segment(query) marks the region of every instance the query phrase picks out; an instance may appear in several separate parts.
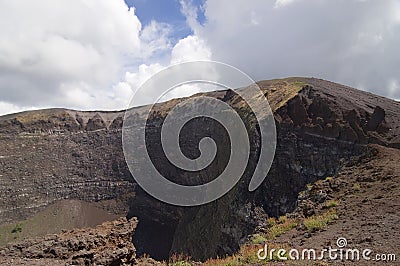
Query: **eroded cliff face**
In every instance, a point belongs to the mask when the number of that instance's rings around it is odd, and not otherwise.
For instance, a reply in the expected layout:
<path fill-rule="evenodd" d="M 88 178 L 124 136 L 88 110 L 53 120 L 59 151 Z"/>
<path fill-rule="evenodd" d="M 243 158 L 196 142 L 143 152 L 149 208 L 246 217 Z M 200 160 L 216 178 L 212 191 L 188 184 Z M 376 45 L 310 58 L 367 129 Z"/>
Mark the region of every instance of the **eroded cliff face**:
<path fill-rule="evenodd" d="M 294 209 L 296 205 L 297 195 L 307 184 L 336 174 L 344 161 L 364 152 L 366 144 L 373 143 L 400 148 L 400 103 L 336 84 L 316 79 L 293 78 L 283 80 L 258 82 L 268 98 L 275 115 L 278 140 L 275 158 L 271 170 L 261 187 L 254 192 L 247 191 L 250 178 L 258 161 L 259 135 L 254 116 L 242 99 L 233 91 L 213 92 L 206 94 L 227 102 L 237 111 L 245 123 L 249 134 L 251 146 L 250 159 L 242 179 L 228 194 L 216 201 L 199 207 L 183 208 L 162 203 L 148 195 L 136 185 L 128 170 L 123 156 L 121 142 L 122 112 L 81 112 L 66 110 L 50 110 L 29 112 L 0 118 L 0 146 L 3 150 L 0 155 L 1 183 L 0 222 L 25 218 L 52 202 L 67 198 L 98 202 L 101 207 L 121 212 L 130 205 L 128 217 L 138 217 L 139 222 L 133 239 L 138 255 L 146 253 L 157 259 L 162 259 L 173 253 L 184 253 L 198 259 L 234 253 L 238 248 L 255 229 L 263 226 L 267 216 L 278 216 Z M 226 139 L 226 131 L 217 123 L 203 119 L 195 119 L 184 127 L 180 143 L 183 152 L 190 157 L 198 156 L 198 141 L 205 136 L 213 137 L 219 145 L 216 160 L 204 170 L 193 173 L 184 172 L 169 163 L 162 151 L 160 143 L 160 129 L 167 111 L 184 99 L 177 99 L 155 106 L 148 124 L 147 137 L 152 142 L 148 147 L 152 159 L 167 178 L 183 184 L 197 184 L 206 182 L 218 176 L 226 166 L 230 144 Z M 141 108 L 136 108 L 135 116 L 128 119 L 146 119 Z"/>
<path fill-rule="evenodd" d="M 0 145 L 1 149 L 0 162 L 0 177 L 1 181 L 0 192 L 1 197 L 0 208 L 0 223 L 24 219 L 56 201 L 67 199 L 76 199 L 97 202 L 105 208 L 116 213 L 123 214 L 126 210 L 129 199 L 133 196 L 135 185 L 132 180 L 125 164 L 121 148 L 121 124 L 114 128 L 114 125 L 120 116 L 122 122 L 122 113 L 83 113 L 66 110 L 47 110 L 29 112 L 0 118 Z"/>
<path fill-rule="evenodd" d="M 272 168 L 262 186 L 254 192 L 249 192 L 247 188 L 258 159 L 259 143 L 257 127 L 254 123 L 255 119 L 238 95 L 231 91 L 219 97 L 235 108 L 245 122 L 250 135 L 251 149 L 250 160 L 244 175 L 235 188 L 219 200 L 200 207 L 170 209 L 145 195 L 134 199 L 129 213 L 150 221 L 155 217 L 163 224 L 176 225 L 175 228 L 164 228 L 168 234 L 173 235 L 170 253 L 185 253 L 199 260 L 234 253 L 239 247 L 256 228 L 265 227 L 266 217 L 282 215 L 295 209 L 298 194 L 308 184 L 327 177 L 336 175 L 342 165 L 353 157 L 364 153 L 368 143 L 377 143 L 387 146 L 398 147 L 399 143 L 399 103 L 332 83 L 313 79 L 290 79 L 263 82 L 259 83 L 265 92 L 275 113 L 278 137 L 278 144 Z M 188 126 L 188 131 L 194 135 L 194 142 L 198 143 L 199 136 L 207 136 L 208 127 L 212 127 L 213 135 L 217 140 L 222 137 L 223 131 L 209 122 L 199 120 Z M 222 146 L 220 164 L 212 165 L 204 171 L 196 172 L 197 181 L 203 181 L 220 173 L 226 165 L 223 159 L 227 148 Z M 167 177 L 176 181 L 180 178 L 186 180 L 196 180 L 188 174 L 183 174 L 168 167 Z M 186 150 L 189 155 L 196 152 L 189 138 L 182 146 L 182 150 Z M 137 243 L 146 239 L 146 231 L 152 228 L 138 228 Z M 160 256 L 159 249 L 155 250 L 150 246 L 143 251 L 138 248 L 138 253 L 144 252 Z M 164 159 L 159 158 L 159 152 L 155 152 L 154 161 L 161 165 Z M 160 129 L 161 120 L 154 130 Z M 157 242 L 157 237 L 150 242 Z"/>

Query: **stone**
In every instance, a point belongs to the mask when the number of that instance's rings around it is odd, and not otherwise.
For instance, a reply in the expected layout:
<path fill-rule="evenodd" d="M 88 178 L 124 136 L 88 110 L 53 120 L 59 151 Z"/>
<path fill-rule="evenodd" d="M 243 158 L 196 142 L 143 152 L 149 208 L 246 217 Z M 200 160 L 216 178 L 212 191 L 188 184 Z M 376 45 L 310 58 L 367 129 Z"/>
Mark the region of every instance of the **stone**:
<path fill-rule="evenodd" d="M 0 118 L 0 151 L 1 182 L 0 223 L 26 219 L 54 202 L 65 199 L 74 199 L 96 203 L 104 209 L 125 214 L 129 207 L 127 217 L 138 217 L 140 222 L 134 232 L 135 254 L 157 254 L 162 260 L 174 253 L 188 254 L 197 259 L 221 256 L 237 251 L 240 245 L 259 226 L 265 224 L 266 217 L 278 217 L 300 206 L 299 216 L 313 216 L 315 205 L 313 194 L 307 195 L 304 202 L 298 201 L 298 193 L 306 188 L 307 184 L 337 174 L 343 163 L 366 152 L 366 143 L 382 143 L 393 148 L 400 144 L 399 129 L 390 124 L 399 120 L 400 109 L 392 101 L 373 96 L 341 85 L 315 79 L 299 79 L 300 83 L 310 86 L 297 86 L 290 79 L 261 82 L 261 87 L 265 92 L 274 87 L 267 95 L 272 109 L 278 116 L 276 122 L 278 141 L 274 160 L 270 172 L 261 186 L 254 192 L 248 192 L 248 185 L 258 161 L 257 155 L 260 148 L 259 134 L 254 116 L 244 102 L 234 91 L 205 93 L 209 96 L 217 96 L 239 112 L 248 129 L 251 146 L 248 166 L 240 181 L 232 190 L 219 200 L 203 206 L 184 208 L 168 205 L 153 198 L 137 186 L 126 165 L 122 150 L 121 129 L 124 112 L 85 112 L 55 109 L 27 112 Z M 21 252 L 30 256 L 68 256 L 77 255 L 76 260 L 83 261 L 102 260 L 114 256 L 121 256 L 128 261 L 125 248 L 132 250 L 128 244 L 121 246 L 119 240 L 113 244 L 114 253 L 99 249 L 91 253 L 93 247 L 108 246 L 111 233 L 99 231 L 89 235 L 79 231 L 67 241 L 61 239 L 37 240 L 20 244 Z M 182 140 L 182 150 L 192 156 L 196 155 L 199 137 L 209 134 L 222 146 L 222 153 L 218 154 L 218 162 L 201 172 L 192 174 L 183 172 L 167 163 L 160 148 L 153 148 L 153 159 L 172 180 L 181 182 L 204 183 L 222 171 L 230 155 L 226 152 L 223 131 L 215 124 L 196 119 L 187 129 L 188 133 Z M 149 122 L 150 143 L 155 146 L 161 125 L 167 112 L 176 102 L 172 101 L 156 106 Z M 131 119 L 138 122 L 145 118 L 139 107 L 137 113 Z M 368 105 L 381 106 L 368 117 Z M 383 134 L 377 129 L 385 123 L 391 130 Z M 117 238 L 126 238 L 126 230 L 117 232 Z M 10 253 L 22 255 L 15 245 Z M 87 250 L 80 258 L 76 250 Z M 365 134 L 365 143 L 360 139 Z M 26 191 L 24 197 L 20 191 Z"/>
<path fill-rule="evenodd" d="M 373 113 L 367 123 L 366 128 L 369 131 L 375 131 L 383 122 L 385 118 L 385 110 L 379 106 L 376 106 Z"/>
<path fill-rule="evenodd" d="M 96 114 L 95 116 L 89 119 L 87 124 L 86 126 L 86 130 L 89 131 L 93 131 L 106 128 L 106 124 L 105 123 L 99 114 Z"/>

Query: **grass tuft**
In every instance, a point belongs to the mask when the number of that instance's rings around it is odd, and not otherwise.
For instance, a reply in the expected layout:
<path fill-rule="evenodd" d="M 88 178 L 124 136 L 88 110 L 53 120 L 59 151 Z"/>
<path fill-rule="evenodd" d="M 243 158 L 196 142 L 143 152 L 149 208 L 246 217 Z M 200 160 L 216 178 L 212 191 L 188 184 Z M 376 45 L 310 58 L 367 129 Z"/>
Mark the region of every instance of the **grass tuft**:
<path fill-rule="evenodd" d="M 326 206 L 328 209 L 336 207 L 339 205 L 338 201 L 334 200 L 330 200 L 332 201 L 328 201 L 326 204 Z"/>
<path fill-rule="evenodd" d="M 11 231 L 12 234 L 18 233 L 22 232 L 22 224 L 16 224 L 15 226 Z"/>
<path fill-rule="evenodd" d="M 251 239 L 251 243 L 256 245 L 258 244 L 262 244 L 266 242 L 267 240 L 268 239 L 264 236 L 260 234 L 254 234 Z"/>
<path fill-rule="evenodd" d="M 304 220 L 303 223 L 307 229 L 307 230 L 312 232 L 317 231 L 323 228 L 332 223 L 333 223 L 333 221 L 337 219 L 337 216 L 335 211 L 333 210 L 329 210 L 329 211 L 321 215 L 316 216 L 312 216 Z"/>
<path fill-rule="evenodd" d="M 188 262 L 192 260 L 191 259 L 190 257 L 179 254 L 174 254 L 170 257 L 168 265 L 175 266 L 191 266 L 190 262 Z"/>
<path fill-rule="evenodd" d="M 258 234 L 253 235 L 251 239 L 251 243 L 254 244 L 260 244 L 265 243 L 269 240 L 272 240 L 289 231 L 294 228 L 299 224 L 296 220 L 287 218 L 287 216 L 282 216 L 277 219 L 272 217 L 267 220 L 269 226 L 268 231 L 266 235 Z"/>
<path fill-rule="evenodd" d="M 294 228 L 298 225 L 297 221 L 293 220 L 294 219 L 289 219 L 285 216 L 281 216 L 276 224 L 272 226 L 268 229 L 267 239 L 272 240 L 278 237 Z"/>
<path fill-rule="evenodd" d="M 361 187 L 362 186 L 358 183 L 355 183 L 353 186 L 353 190 L 356 191 L 360 191 Z"/>

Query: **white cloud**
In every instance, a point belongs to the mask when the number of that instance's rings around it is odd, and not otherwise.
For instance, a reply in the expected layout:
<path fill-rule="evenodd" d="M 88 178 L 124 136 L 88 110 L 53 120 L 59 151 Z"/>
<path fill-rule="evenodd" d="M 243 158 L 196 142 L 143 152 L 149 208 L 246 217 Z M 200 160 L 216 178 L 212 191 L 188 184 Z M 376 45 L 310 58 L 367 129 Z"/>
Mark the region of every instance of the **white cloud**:
<path fill-rule="evenodd" d="M 118 84 L 129 66 L 157 55 L 171 49 L 168 36 L 170 29 L 169 25 L 153 22 L 143 28 L 133 8 L 129 9 L 123 0 L 78 0 L 74 1 L 64 0 L 53 1 L 47 0 L 29 1 L 25 2 L 9 0 L 0 1 L 0 93 L 2 102 L 7 103 L 3 109 L 9 107 L 9 113 L 18 110 L 11 106 L 62 107 L 85 109 L 122 109 L 126 107 L 126 100 L 115 100 L 126 98 L 126 86 Z"/>
<path fill-rule="evenodd" d="M 294 2 L 295 1 L 297 0 L 276 0 L 274 7 L 277 8 L 285 6 L 290 4 Z"/>
<path fill-rule="evenodd" d="M 132 95 L 138 90 L 143 83 L 153 75 L 155 74 L 164 68 L 165 67 L 160 64 L 157 63 L 148 65 L 144 64 L 140 65 L 137 72 L 127 72 L 125 76 L 125 80 L 126 81 L 119 83 L 125 85 L 123 86 L 127 86 L 131 89 Z M 149 99 L 150 97 L 147 98 L 145 97 L 141 99 L 137 99 L 137 101 L 139 105 L 143 105 L 151 103 Z M 152 95 L 157 94 L 157 90 L 152 91 L 147 92 L 148 96 Z M 125 105 L 125 109 L 129 105 L 130 101 L 127 101 Z M 131 100 L 132 96 L 127 99 Z"/>
<path fill-rule="evenodd" d="M 180 40 L 175 46 L 172 51 L 171 56 L 171 63 L 174 64 L 187 61 L 203 60 L 207 60 L 211 59 L 211 52 L 203 40 L 196 36 L 192 35 Z"/>
<path fill-rule="evenodd" d="M 134 92 L 139 89 L 141 85 L 153 75 L 170 65 L 176 64 L 188 61 L 203 60 L 211 60 L 211 53 L 204 41 L 197 36 L 190 35 L 178 41 L 178 42 L 172 49 L 169 62 L 165 64 L 156 63 L 147 65 L 143 64 L 139 66 L 137 72 L 127 72 L 125 76 L 125 81 L 119 84 L 124 84 L 124 86 L 129 86 Z M 191 95 L 204 90 L 206 90 L 194 84 L 188 85 L 189 84 L 175 88 L 161 99 L 159 100 L 164 101 L 173 98 L 177 98 Z M 153 103 L 150 99 L 157 96 L 160 96 L 164 90 L 170 88 L 153 88 L 152 90 L 146 92 L 146 96 L 136 102 L 143 104 L 148 104 Z"/>
<path fill-rule="evenodd" d="M 131 87 L 132 90 L 135 91 L 150 77 L 164 68 L 163 66 L 157 63 L 155 64 L 148 65 L 144 64 L 140 65 L 138 69 L 138 72 L 127 72 L 125 77 L 126 81 Z"/>
<path fill-rule="evenodd" d="M 193 5 L 193 3 L 189 0 L 180 0 L 181 10 L 182 14 L 185 15 L 187 23 L 196 33 L 196 29 L 201 26 L 200 25 L 197 20 L 198 18 L 198 16 L 199 8 Z"/>
<path fill-rule="evenodd" d="M 0 101 L 0 115 L 4 115 L 5 114 L 18 112 L 23 110 L 30 109 L 28 108 L 22 108 L 13 104 L 12 104 L 5 102 Z"/>
<path fill-rule="evenodd" d="M 315 76 L 354 86 L 364 83 L 366 90 L 389 97 L 400 97 L 400 89 L 392 93 L 387 85 L 391 77 L 400 77 L 400 54 L 398 50 L 400 43 L 400 4 L 398 0 L 381 1 L 377 0 L 341 0 L 333 1 L 311 0 L 255 0 L 250 2 L 242 0 L 233 2 L 229 0 L 207 0 L 204 5 L 206 21 L 203 25 L 192 23 L 196 35 L 205 42 L 212 53 L 212 59 L 230 64 L 243 70 L 256 80 L 292 76 Z M 193 12 L 188 14 L 194 17 Z"/>
<path fill-rule="evenodd" d="M 388 87 L 388 96 L 394 98 L 399 98 L 399 94 L 400 88 L 399 81 L 395 79 L 391 79 L 389 82 Z"/>
<path fill-rule="evenodd" d="M 152 75 L 171 64 L 192 60 L 205 60 L 210 59 L 230 64 L 244 71 L 256 80 L 292 76 L 315 76 L 354 86 L 359 86 L 375 93 L 399 99 L 400 54 L 398 50 L 400 43 L 400 2 L 396 0 L 341 0 L 333 1 L 311 0 L 256 0 L 250 1 L 206 0 L 202 7 L 195 7 L 190 0 L 180 0 L 182 12 L 187 18 L 187 24 L 193 29 L 193 34 L 183 38 L 173 45 L 174 27 L 154 20 L 143 28 L 133 9 L 129 10 L 123 0 L 62 0 L 54 1 L 48 0 L 26 1 L 2 0 L 0 4 L 0 114 L 22 110 L 33 107 L 63 107 L 81 109 L 122 109 L 126 107 L 133 92 Z M 170 97 L 177 97 L 197 92 L 199 88 L 193 85 L 185 85 L 173 92 Z M 198 23 L 198 11 L 204 11 L 205 22 Z M 161 92 L 155 89 L 148 92 L 149 98 Z M 146 103 L 146 96 L 138 102 Z"/>
<path fill-rule="evenodd" d="M 141 59 L 147 59 L 152 56 L 156 53 L 169 51 L 171 47 L 171 42 L 169 36 L 171 33 L 172 29 L 170 25 L 165 23 L 159 23 L 154 20 L 142 30 L 140 35 L 141 41 L 145 44 L 145 48 L 141 49 Z"/>

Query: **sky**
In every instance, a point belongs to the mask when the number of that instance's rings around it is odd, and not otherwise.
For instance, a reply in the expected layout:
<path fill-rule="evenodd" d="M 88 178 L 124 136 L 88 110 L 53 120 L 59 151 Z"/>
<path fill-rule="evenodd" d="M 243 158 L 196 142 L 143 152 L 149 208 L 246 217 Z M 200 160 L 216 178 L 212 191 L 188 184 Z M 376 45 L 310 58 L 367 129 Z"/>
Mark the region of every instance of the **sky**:
<path fill-rule="evenodd" d="M 128 107 L 130 100 L 140 85 L 154 74 L 172 64 L 193 60 L 213 60 L 229 64 L 245 72 L 254 80 L 259 80 L 295 76 L 317 77 L 348 85 L 394 99 L 400 99 L 400 0 L 254 0 L 250 1 L 212 0 L 46 0 L 27 1 L 0 0 L 0 115 L 31 109 L 59 107 L 83 110 L 122 110 Z M 189 95 L 196 92 L 196 88 L 188 86 L 174 96 Z M 140 103 L 146 104 L 146 99 L 139 99 Z M 148 94 L 159 93 L 155 89 Z"/>

